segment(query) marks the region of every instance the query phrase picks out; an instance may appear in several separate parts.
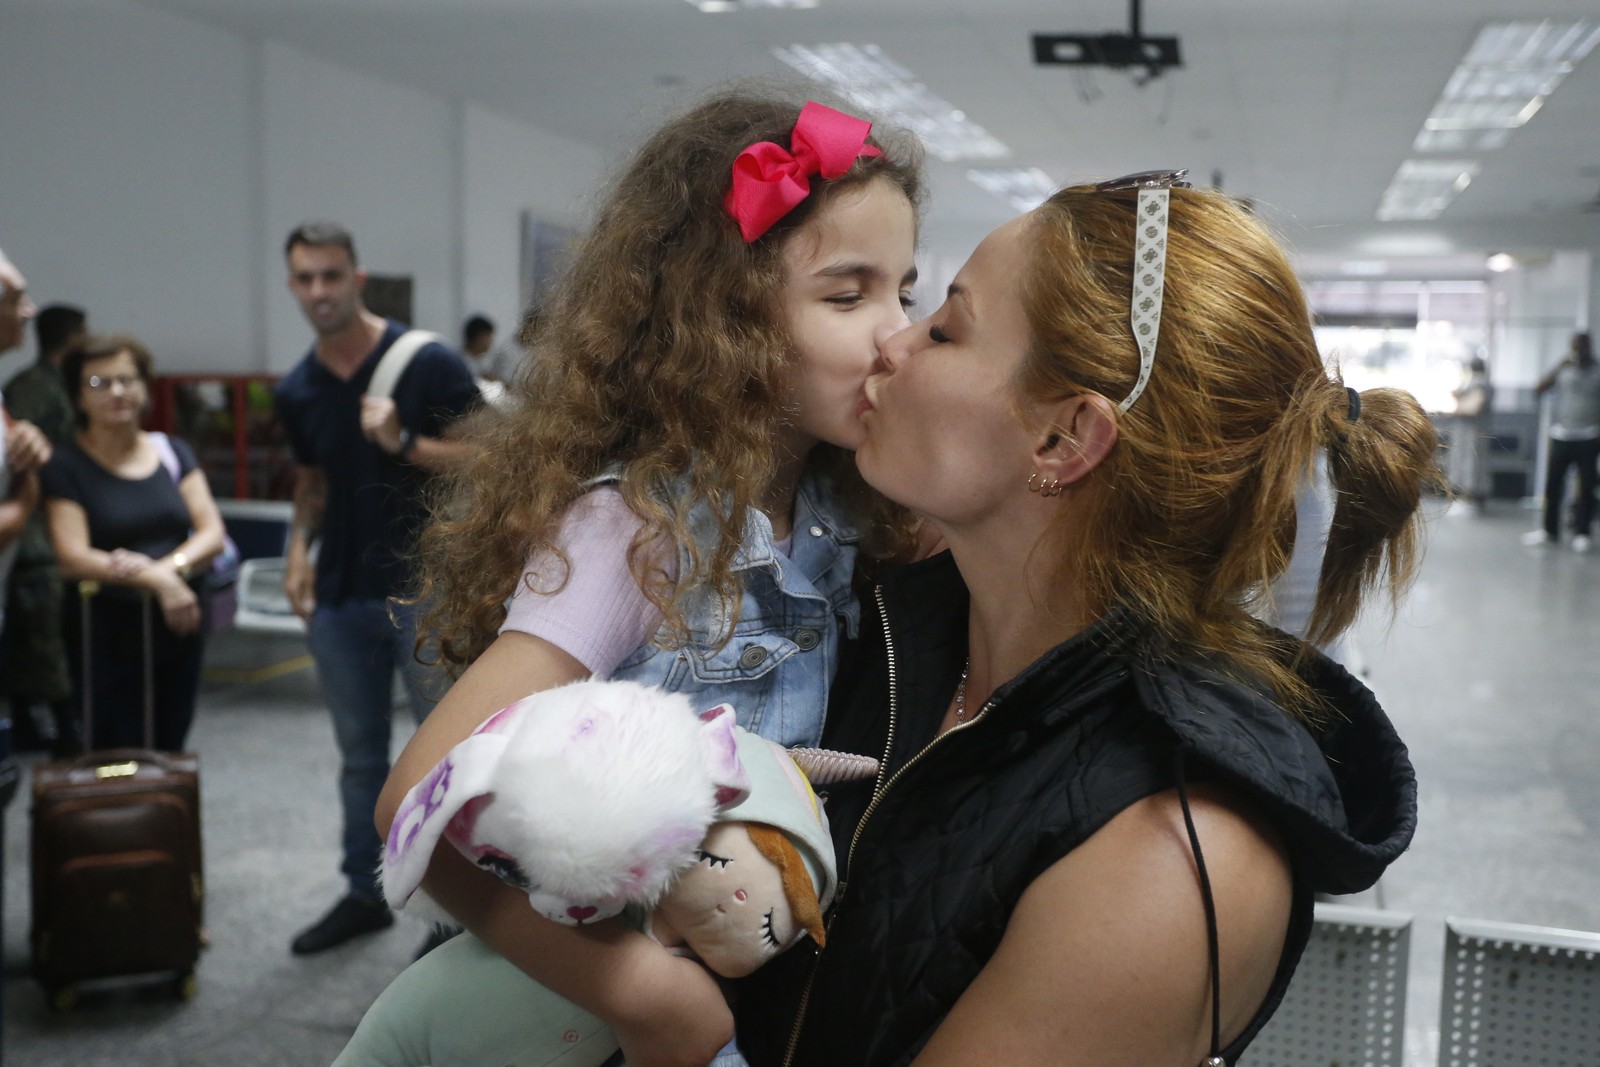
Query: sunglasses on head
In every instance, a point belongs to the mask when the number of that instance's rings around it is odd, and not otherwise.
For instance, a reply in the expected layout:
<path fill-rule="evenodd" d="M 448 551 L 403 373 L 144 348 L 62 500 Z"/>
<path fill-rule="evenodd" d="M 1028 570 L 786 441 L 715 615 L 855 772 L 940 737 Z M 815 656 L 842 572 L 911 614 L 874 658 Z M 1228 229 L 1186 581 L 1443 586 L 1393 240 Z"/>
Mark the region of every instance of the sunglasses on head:
<path fill-rule="evenodd" d="M 1137 191 L 1133 284 L 1130 301 L 1130 324 L 1140 355 L 1140 366 L 1137 379 L 1129 394 L 1116 406 L 1120 414 L 1128 411 L 1148 385 L 1153 365 L 1160 324 L 1167 244 L 1169 191 L 1173 188 L 1190 188 L 1186 169 L 1143 171 L 1098 183 L 1093 187 L 1097 193 L 1133 189 Z"/>

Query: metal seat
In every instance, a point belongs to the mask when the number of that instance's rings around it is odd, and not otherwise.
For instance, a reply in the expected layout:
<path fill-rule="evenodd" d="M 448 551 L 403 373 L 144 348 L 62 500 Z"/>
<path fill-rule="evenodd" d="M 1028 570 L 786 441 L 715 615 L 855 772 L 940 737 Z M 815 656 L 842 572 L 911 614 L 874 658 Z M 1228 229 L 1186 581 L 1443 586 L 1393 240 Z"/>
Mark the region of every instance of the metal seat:
<path fill-rule="evenodd" d="M 221 499 L 216 504 L 242 554 L 236 591 L 237 609 L 232 626 L 237 630 L 299 634 L 305 632 L 305 624 L 295 615 L 283 590 L 286 563 L 283 554 L 287 546 L 294 505 L 287 501 L 238 500 Z"/>
<path fill-rule="evenodd" d="M 1243 1067 L 1402 1067 L 1405 1042 L 1404 1021 L 1412 916 L 1345 905 L 1318 903 L 1312 933 L 1298 968 L 1278 1010 L 1238 1063 Z"/>
<path fill-rule="evenodd" d="M 1600 934 L 1486 921 L 1446 919 L 1440 1025 L 1439 1067 L 1591 1067 L 1600 1061 Z"/>
<path fill-rule="evenodd" d="M 233 627 L 238 630 L 286 633 L 305 633 L 305 624 L 294 612 L 284 591 L 285 560 L 281 558 L 245 559 L 240 566 L 237 593 L 238 605 Z"/>

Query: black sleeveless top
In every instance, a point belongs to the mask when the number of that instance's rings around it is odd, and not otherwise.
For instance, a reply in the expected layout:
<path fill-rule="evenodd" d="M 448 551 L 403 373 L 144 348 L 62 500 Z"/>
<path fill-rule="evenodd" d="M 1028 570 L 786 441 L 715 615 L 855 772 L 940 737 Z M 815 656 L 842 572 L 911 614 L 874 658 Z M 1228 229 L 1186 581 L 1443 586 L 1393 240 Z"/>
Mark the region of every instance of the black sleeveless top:
<path fill-rule="evenodd" d="M 1308 679 L 1345 717 L 1318 737 L 1279 709 L 1265 692 L 1225 678 L 1195 660 L 1150 656 L 1134 627 L 1118 614 L 1057 647 L 995 693 L 981 719 L 932 743 L 966 656 L 966 593 L 947 554 L 903 570 L 877 591 L 878 619 L 863 625 L 862 645 L 836 685 L 824 742 L 829 747 L 890 757 L 881 780 L 830 787 L 827 803 L 843 882 L 823 952 L 806 942 L 742 982 L 735 1002 L 740 1046 L 753 1067 L 781 1064 L 793 1039 L 793 1065 L 897 1065 L 911 1062 L 998 947 L 1016 903 L 1033 880 L 1132 803 L 1177 785 L 1177 779 L 1222 781 L 1273 821 L 1290 850 L 1295 882 L 1291 926 L 1273 987 L 1253 1022 L 1223 1054 L 1231 1064 L 1274 1011 L 1309 935 L 1314 892 L 1355 892 L 1371 885 L 1409 841 L 1415 824 L 1415 781 L 1404 748 L 1370 693 L 1335 664 L 1319 657 L 1308 668 Z M 876 790 L 879 797 L 850 853 L 851 840 Z"/>

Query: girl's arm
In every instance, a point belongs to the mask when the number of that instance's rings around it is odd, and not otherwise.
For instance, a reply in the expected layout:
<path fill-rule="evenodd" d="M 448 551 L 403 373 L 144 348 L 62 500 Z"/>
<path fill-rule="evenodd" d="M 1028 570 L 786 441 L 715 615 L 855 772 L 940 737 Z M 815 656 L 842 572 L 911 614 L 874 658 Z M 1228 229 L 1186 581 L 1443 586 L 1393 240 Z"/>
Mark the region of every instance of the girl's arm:
<path fill-rule="evenodd" d="M 920 1067 L 992 1062 L 1019 1065 L 1094 1065 L 1098 1067 L 1194 1067 L 1210 1054 L 1211 1032 L 1209 950 L 1199 881 L 1176 792 L 1168 792 L 1137 802 L 1042 874 L 1023 894 L 995 955 L 960 999 L 915 1062 Z M 1277 969 L 1289 921 L 1292 887 L 1286 855 L 1271 830 L 1217 790 L 1196 786 L 1189 797 L 1217 908 L 1221 968 L 1222 1046 L 1243 1031 L 1265 996 Z"/>
<path fill-rule="evenodd" d="M 477 936 L 541 984 L 603 1019 L 616 1031 L 630 1067 L 707 1063 L 732 1035 L 732 1018 L 714 980 L 698 964 L 672 956 L 648 938 L 617 921 L 571 928 L 545 920 L 532 910 L 525 894 L 471 865 L 448 845 L 440 845 L 422 885 L 433 898 Z M 377 805 L 377 828 L 384 839 L 403 797 L 452 748 L 494 712 L 527 695 L 589 676 L 582 663 L 546 640 L 510 630 L 502 634 L 461 677 L 419 727 L 395 764 Z"/>

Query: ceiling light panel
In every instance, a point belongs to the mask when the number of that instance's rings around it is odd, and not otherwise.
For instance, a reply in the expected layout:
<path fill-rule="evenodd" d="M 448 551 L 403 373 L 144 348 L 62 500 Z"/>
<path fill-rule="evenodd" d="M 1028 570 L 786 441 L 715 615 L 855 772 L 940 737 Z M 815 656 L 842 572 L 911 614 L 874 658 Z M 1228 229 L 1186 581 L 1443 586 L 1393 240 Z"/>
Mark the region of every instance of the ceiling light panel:
<path fill-rule="evenodd" d="M 1452 75 L 1414 142 L 1416 151 L 1494 150 L 1502 146 L 1506 139 L 1441 136 L 1451 131 L 1513 130 L 1530 121 L 1563 80 L 1600 41 L 1600 22 L 1585 20 L 1540 20 L 1489 24 L 1483 28 Z"/>
<path fill-rule="evenodd" d="M 1412 144 L 1417 153 L 1489 153 L 1504 147 L 1512 131 L 1531 121 L 1563 80 L 1600 42 L 1600 20 L 1531 20 L 1491 23 L 1483 27 L 1454 71 Z M 1379 220 L 1436 218 L 1478 171 L 1479 165 L 1468 160 L 1432 160 L 1440 170 L 1427 172 L 1423 161 L 1411 160 L 1403 164 L 1383 196 L 1377 215 Z"/>
<path fill-rule="evenodd" d="M 1463 62 L 1470 66 L 1531 66 L 1580 62 L 1600 41 L 1600 24 L 1590 20 L 1531 20 L 1488 24 L 1479 34 Z"/>
<path fill-rule="evenodd" d="M 961 110 L 936 95 L 875 44 L 795 45 L 773 49 L 779 59 L 809 78 L 834 87 L 863 110 L 905 126 L 917 134 L 936 157 L 945 161 L 1004 158 L 1011 154 L 1008 147 L 971 120 Z"/>
<path fill-rule="evenodd" d="M 1485 99 L 1439 102 L 1425 121 L 1424 128 L 1428 130 L 1444 130 L 1513 129 L 1525 124 L 1542 105 L 1543 97 L 1509 99 Z"/>
<path fill-rule="evenodd" d="M 812 9 L 818 7 L 818 0 L 688 0 L 689 3 L 703 13 L 724 13 L 748 10 L 798 9 Z"/>
<path fill-rule="evenodd" d="M 1376 216 L 1380 221 L 1423 220 L 1436 218 L 1469 184 L 1481 168 L 1475 160 L 1404 160 L 1384 194 Z"/>
<path fill-rule="evenodd" d="M 1030 211 L 1042 204 L 1058 187 L 1058 183 L 1040 168 L 976 168 L 967 170 L 967 178 L 987 192 L 1006 201 L 1018 212 Z"/>
<path fill-rule="evenodd" d="M 1509 138 L 1511 131 L 1507 127 L 1481 130 L 1445 129 L 1425 129 L 1418 134 L 1414 142 L 1414 148 L 1420 152 L 1488 152 L 1501 148 Z"/>

